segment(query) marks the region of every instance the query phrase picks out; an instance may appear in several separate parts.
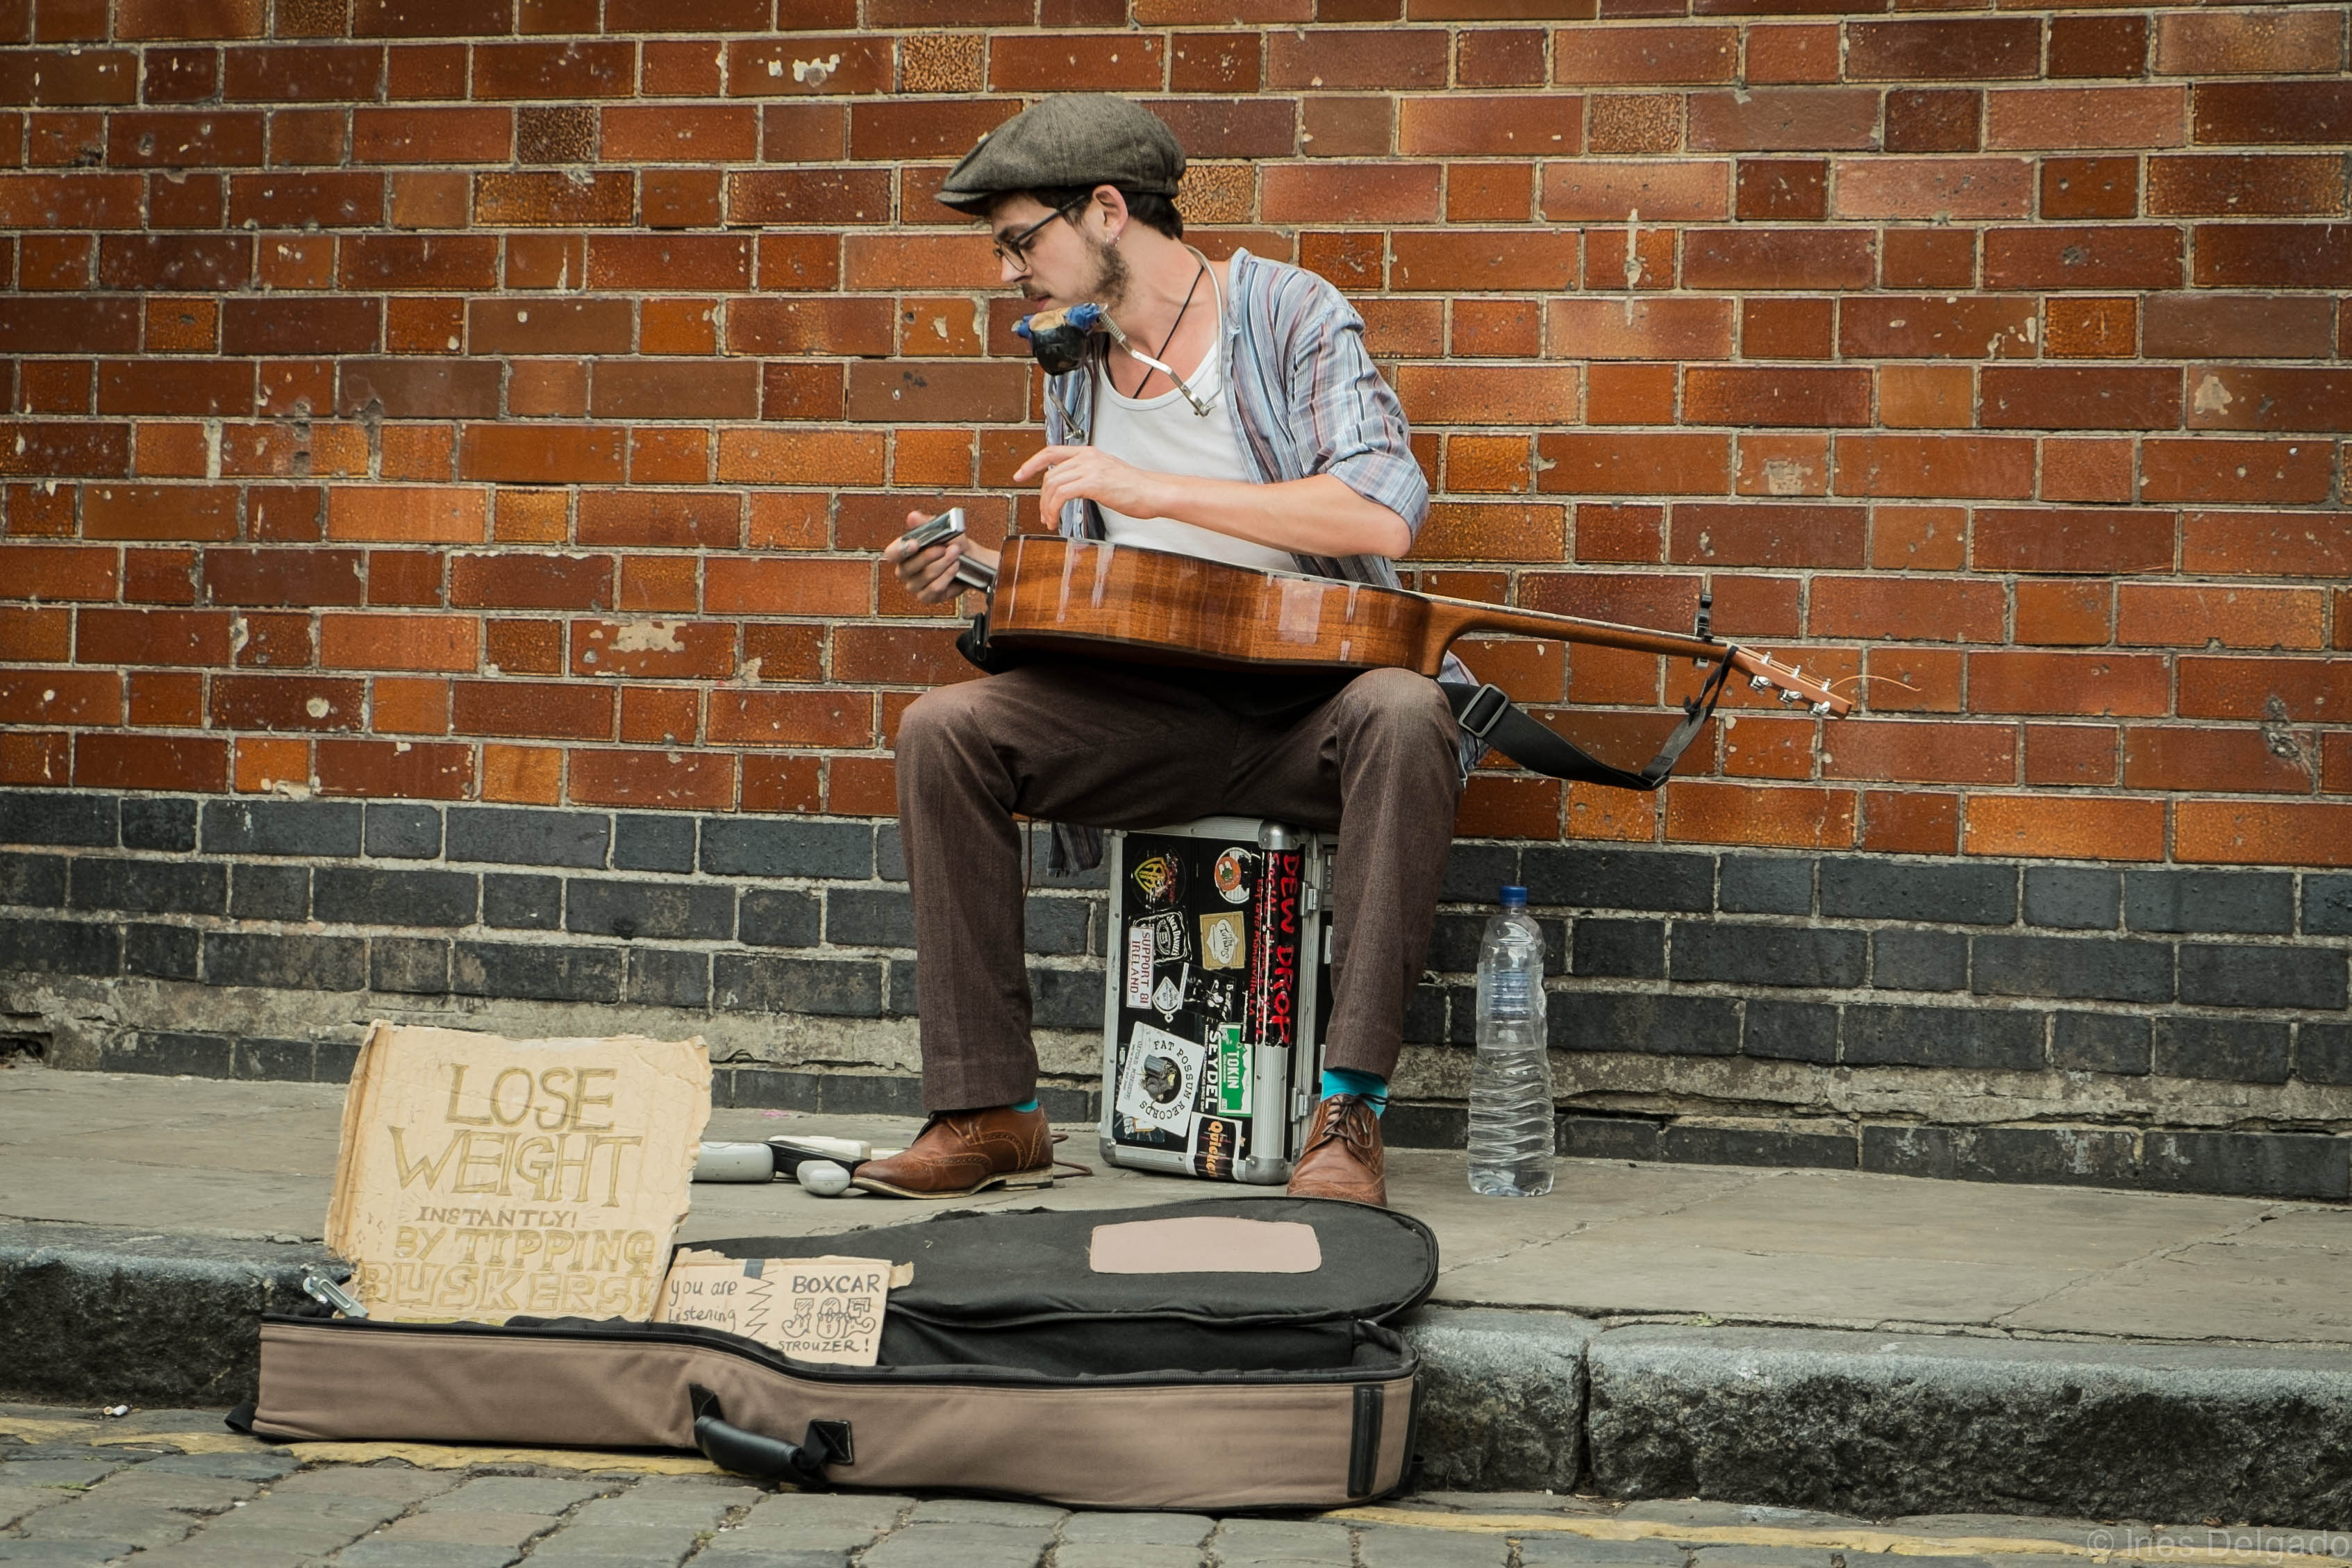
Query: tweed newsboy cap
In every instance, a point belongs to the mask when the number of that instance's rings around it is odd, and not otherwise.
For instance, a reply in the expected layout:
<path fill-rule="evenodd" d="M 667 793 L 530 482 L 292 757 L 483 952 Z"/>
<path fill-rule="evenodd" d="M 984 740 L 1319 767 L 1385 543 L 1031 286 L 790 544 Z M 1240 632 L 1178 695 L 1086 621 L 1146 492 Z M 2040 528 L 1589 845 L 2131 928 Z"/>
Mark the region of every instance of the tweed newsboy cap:
<path fill-rule="evenodd" d="M 1072 93 L 1046 99 L 986 135 L 951 171 L 936 199 L 953 209 L 978 214 L 1000 195 L 1034 189 L 1109 184 L 1127 192 L 1174 197 L 1186 162 L 1182 148 L 1165 122 L 1128 100 L 1111 95 Z"/>

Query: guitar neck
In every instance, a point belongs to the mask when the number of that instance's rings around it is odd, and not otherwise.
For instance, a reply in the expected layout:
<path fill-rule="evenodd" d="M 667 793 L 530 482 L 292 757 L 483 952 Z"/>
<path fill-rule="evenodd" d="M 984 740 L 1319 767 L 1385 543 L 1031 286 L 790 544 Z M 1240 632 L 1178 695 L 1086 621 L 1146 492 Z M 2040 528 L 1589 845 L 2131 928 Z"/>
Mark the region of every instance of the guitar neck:
<path fill-rule="evenodd" d="M 1475 631 L 1493 631 L 1717 662 L 1727 659 L 1733 651 L 1732 645 L 1685 636 L 1556 614 L 1519 610 L 1471 601 L 1426 595 L 1432 606 L 1430 627 L 1434 648 L 1431 668 L 1442 659 L 1444 648 L 1460 637 Z"/>

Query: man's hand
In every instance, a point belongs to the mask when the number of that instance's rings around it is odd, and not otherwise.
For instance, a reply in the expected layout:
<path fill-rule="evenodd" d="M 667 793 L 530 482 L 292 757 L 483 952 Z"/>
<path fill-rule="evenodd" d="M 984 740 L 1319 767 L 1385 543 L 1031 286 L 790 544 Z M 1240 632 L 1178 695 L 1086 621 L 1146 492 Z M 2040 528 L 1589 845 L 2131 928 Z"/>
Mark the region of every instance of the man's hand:
<path fill-rule="evenodd" d="M 999 553 L 973 544 L 966 536 L 957 535 L 941 543 L 908 553 L 903 539 L 895 541 L 882 552 L 883 559 L 893 567 L 901 584 L 920 603 L 936 603 L 951 598 L 962 590 L 953 578 L 958 561 L 967 556 L 992 569 L 999 564 Z M 911 511 L 907 518 L 909 530 L 926 521 L 925 514 Z"/>
<path fill-rule="evenodd" d="M 1129 517 L 1145 519 L 1164 516 L 1171 502 L 1171 477 L 1139 469 L 1093 447 L 1062 445 L 1046 447 L 1026 460 L 1013 475 L 1016 484 L 1044 474 L 1040 495 L 1042 518 L 1051 527 L 1067 501 L 1084 498 Z"/>

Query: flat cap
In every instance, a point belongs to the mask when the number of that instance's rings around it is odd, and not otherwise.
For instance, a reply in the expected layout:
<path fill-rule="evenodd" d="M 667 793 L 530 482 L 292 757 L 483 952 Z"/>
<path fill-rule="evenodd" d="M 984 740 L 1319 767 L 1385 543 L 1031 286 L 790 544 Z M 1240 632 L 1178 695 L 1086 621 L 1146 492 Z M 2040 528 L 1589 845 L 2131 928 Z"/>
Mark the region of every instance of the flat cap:
<path fill-rule="evenodd" d="M 1165 122 L 1131 101 L 1113 95 L 1071 93 L 1046 99 L 986 135 L 951 171 L 936 199 L 953 209 L 976 214 L 1003 194 L 1044 188 L 1111 184 L 1126 192 L 1174 197 L 1186 163 L 1182 148 Z"/>

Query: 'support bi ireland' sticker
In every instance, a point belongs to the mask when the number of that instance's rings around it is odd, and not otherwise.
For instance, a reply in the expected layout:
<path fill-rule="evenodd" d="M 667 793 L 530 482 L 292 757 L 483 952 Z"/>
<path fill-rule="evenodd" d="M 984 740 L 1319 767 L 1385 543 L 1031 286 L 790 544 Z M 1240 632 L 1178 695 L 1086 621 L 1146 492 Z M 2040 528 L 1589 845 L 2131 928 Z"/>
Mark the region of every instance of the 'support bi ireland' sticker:
<path fill-rule="evenodd" d="M 1128 1007 L 1141 1010 L 1151 1005 L 1154 934 L 1149 923 L 1139 921 L 1129 928 L 1125 984 L 1125 1003 Z"/>
<path fill-rule="evenodd" d="M 1207 970 L 1244 968 L 1245 964 L 1246 939 L 1245 915 L 1239 911 L 1223 911 L 1200 915 L 1201 941 L 1201 966 Z"/>

